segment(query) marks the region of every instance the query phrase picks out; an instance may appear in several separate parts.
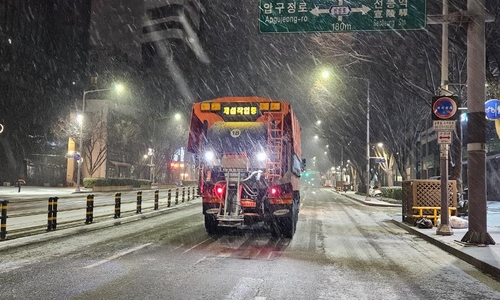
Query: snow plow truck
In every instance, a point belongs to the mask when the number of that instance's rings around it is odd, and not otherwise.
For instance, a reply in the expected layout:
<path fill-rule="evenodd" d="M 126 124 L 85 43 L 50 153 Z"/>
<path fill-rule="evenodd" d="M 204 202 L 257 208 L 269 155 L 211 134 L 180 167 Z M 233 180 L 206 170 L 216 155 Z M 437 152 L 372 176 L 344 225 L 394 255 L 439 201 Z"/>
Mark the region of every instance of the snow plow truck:
<path fill-rule="evenodd" d="M 206 231 L 210 234 L 215 234 L 227 227 L 241 229 L 256 227 L 268 228 L 274 236 L 282 236 L 292 238 L 296 229 L 300 203 L 299 180 L 301 172 L 305 166 L 305 160 L 301 160 L 300 126 L 290 104 L 284 101 L 257 97 L 227 97 L 193 103 L 187 150 L 195 155 L 199 185 L 199 193 L 202 198 L 203 211 Z"/>

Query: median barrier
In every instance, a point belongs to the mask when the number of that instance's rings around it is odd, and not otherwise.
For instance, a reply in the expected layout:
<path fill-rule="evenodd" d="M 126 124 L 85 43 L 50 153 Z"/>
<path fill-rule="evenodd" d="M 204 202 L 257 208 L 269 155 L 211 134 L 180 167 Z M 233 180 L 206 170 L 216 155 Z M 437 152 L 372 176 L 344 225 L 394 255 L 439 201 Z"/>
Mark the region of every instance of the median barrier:
<path fill-rule="evenodd" d="M 65 228 L 77 226 L 78 222 L 83 219 L 74 218 L 71 214 L 71 220 L 67 220 L 70 212 L 83 209 L 85 210 L 85 224 L 90 224 L 94 223 L 94 208 L 101 207 L 99 218 L 110 215 L 116 219 L 121 217 L 121 206 L 127 203 L 129 207 L 126 212 L 132 213 L 130 205 L 136 201 L 122 203 L 121 198 L 122 193 L 115 193 L 115 202 L 95 206 L 93 194 L 87 195 L 86 207 L 64 209 L 58 210 L 58 197 L 49 197 L 48 203 L 46 232 L 55 231 L 58 224 L 57 217 L 58 212 L 64 217 L 61 223 Z M 160 190 L 154 190 L 154 197 L 143 199 L 143 195 L 142 191 L 137 193 L 137 199 L 135 213 L 138 214 L 142 213 L 143 201 L 148 201 L 153 200 L 153 206 L 151 207 L 152 211 L 159 211 L 159 207 L 161 203 Z M 191 187 L 182 187 L 182 192 L 179 188 L 175 188 L 175 200 L 174 205 L 179 204 L 179 200 L 184 202 L 187 188 L 187 201 L 196 197 L 195 190 L 195 186 Z M 1 216 L 0 239 L 5 241 L 7 230 L 7 203 L 10 202 L 6 200 L 0 202 L 1 206 Z M 44 225 L 33 225 L 31 221 L 28 226 L 19 229 L 19 223 L 14 230 L 16 236 L 23 236 L 37 234 L 37 229 Z M 31 218 L 41 214 L 31 212 L 19 213 L 19 209 L 15 209 L 17 214 L 8 218 L 12 220 L 18 217 L 24 217 L 29 215 Z M 166 198 L 166 207 L 172 207 L 172 187 L 164 191 L 167 193 Z M 113 212 L 102 216 L 102 207 L 112 207 Z M 32 202 L 40 201 L 39 199 Z M 26 203 L 25 199 L 22 203 Z"/>
<path fill-rule="evenodd" d="M 93 186 L 92 189 L 95 192 L 102 192 L 119 191 L 131 191 L 133 190 L 133 186 L 132 185 L 129 185 L 125 186 Z"/>

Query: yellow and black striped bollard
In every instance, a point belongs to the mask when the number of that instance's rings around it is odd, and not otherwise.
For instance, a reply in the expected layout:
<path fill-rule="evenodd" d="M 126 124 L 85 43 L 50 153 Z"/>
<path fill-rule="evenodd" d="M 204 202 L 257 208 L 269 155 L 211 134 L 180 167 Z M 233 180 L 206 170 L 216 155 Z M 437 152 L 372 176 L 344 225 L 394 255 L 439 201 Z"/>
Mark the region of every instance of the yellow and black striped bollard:
<path fill-rule="evenodd" d="M 191 200 L 190 199 L 190 192 L 191 190 L 188 186 L 187 193 L 187 201 Z"/>
<path fill-rule="evenodd" d="M 52 207 L 52 230 L 56 230 L 57 224 L 57 215 L 58 209 L 57 211 L 58 201 L 58 197 L 53 197 L 52 202 L 53 202 Z"/>
<path fill-rule="evenodd" d="M 139 214 L 141 213 L 142 207 L 142 191 L 138 191 L 137 194 L 137 198 L 136 213 Z"/>
<path fill-rule="evenodd" d="M 175 197 L 175 202 L 176 206 L 178 204 L 179 196 L 179 188 L 176 188 Z"/>
<path fill-rule="evenodd" d="M 48 201 L 48 208 L 47 227 L 47 231 L 51 231 L 56 229 L 57 223 L 57 203 L 58 197 L 50 197 Z"/>
<path fill-rule="evenodd" d="M 89 194 L 87 197 L 86 208 L 86 219 L 85 224 L 89 224 L 93 222 L 93 216 L 94 200 L 94 196 L 93 194 Z"/>
<path fill-rule="evenodd" d="M 6 233 L 7 233 L 6 229 L 7 217 L 7 206 L 9 201 L 8 200 L 4 200 L 0 202 L 1 204 L 1 213 L 0 232 L 0 239 L 4 240 L 6 237 Z"/>
<path fill-rule="evenodd" d="M 154 195 L 154 210 L 158 210 L 159 208 L 159 190 L 155 190 Z"/>
<path fill-rule="evenodd" d="M 171 205 L 171 189 L 168 189 L 167 196 L 167 207 L 170 207 Z"/>
<path fill-rule="evenodd" d="M 185 201 L 185 187 L 182 187 L 182 203 L 186 202 Z"/>
<path fill-rule="evenodd" d="M 121 193 L 116 193 L 115 196 L 115 209 L 114 218 L 120 218 L 121 214 Z"/>

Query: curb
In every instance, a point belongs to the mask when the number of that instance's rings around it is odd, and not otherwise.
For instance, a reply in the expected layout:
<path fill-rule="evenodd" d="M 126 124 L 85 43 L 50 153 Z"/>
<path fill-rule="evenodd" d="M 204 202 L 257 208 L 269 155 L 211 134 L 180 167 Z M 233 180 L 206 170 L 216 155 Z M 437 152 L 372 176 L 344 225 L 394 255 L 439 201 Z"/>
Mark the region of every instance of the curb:
<path fill-rule="evenodd" d="M 399 207 L 403 206 L 401 204 L 383 203 L 378 202 L 376 203 L 364 200 L 361 200 L 351 196 L 347 194 L 340 194 L 340 193 L 338 194 L 348 198 L 364 204 L 370 206 L 390 207 Z"/>

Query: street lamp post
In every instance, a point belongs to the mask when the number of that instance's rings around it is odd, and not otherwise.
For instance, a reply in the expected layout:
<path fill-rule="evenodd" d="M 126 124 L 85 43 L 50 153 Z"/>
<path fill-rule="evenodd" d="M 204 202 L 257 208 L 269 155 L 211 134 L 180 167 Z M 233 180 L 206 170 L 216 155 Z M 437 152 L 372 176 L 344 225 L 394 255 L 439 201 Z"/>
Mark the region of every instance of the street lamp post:
<path fill-rule="evenodd" d="M 366 177 L 367 181 L 366 185 L 366 200 L 370 199 L 369 189 L 370 181 L 370 83 L 369 79 L 362 79 L 366 81 L 367 89 L 367 104 L 366 121 L 367 125 L 366 136 L 366 160 L 367 158 L 366 173 L 367 171 Z"/>
<path fill-rule="evenodd" d="M 148 150 L 148 154 L 150 157 L 150 178 L 151 184 L 153 184 L 155 180 L 155 176 L 154 175 L 156 171 L 155 168 L 154 159 L 153 157 L 155 154 L 155 148 L 157 148 L 157 145 L 155 145 L 156 141 L 156 122 L 160 120 L 166 120 L 173 119 L 177 121 L 179 121 L 182 119 L 182 115 L 180 113 L 176 113 L 172 116 L 168 116 L 157 118 L 158 119 L 153 119 L 153 123 L 152 140 L 151 138 L 152 146 L 154 148 L 149 148 Z M 159 169 L 161 172 L 161 165 Z"/>
<path fill-rule="evenodd" d="M 154 160 L 153 162 L 154 150 L 152 148 L 148 148 L 148 156 L 150 156 L 150 177 L 151 185 L 153 185 L 154 181 L 154 171 L 155 173 L 154 166 Z"/>
<path fill-rule="evenodd" d="M 370 80 L 366 78 L 348 76 L 346 77 L 365 81 L 366 85 L 366 95 L 367 95 L 366 99 L 367 103 L 366 104 L 367 108 L 366 115 L 366 200 L 370 199 L 369 189 L 370 173 Z M 322 78 L 328 78 L 330 73 L 326 70 L 322 72 Z"/>
<path fill-rule="evenodd" d="M 79 152 L 80 158 L 77 162 L 77 169 L 76 192 L 80 192 L 81 171 L 81 167 L 83 155 L 83 114 L 85 113 L 86 95 L 90 93 L 100 92 L 107 91 L 115 89 L 119 91 L 123 88 L 121 85 L 117 85 L 113 88 L 100 89 L 88 90 L 83 92 L 82 103 L 82 116 L 80 122 L 80 127 L 79 148 Z"/>

